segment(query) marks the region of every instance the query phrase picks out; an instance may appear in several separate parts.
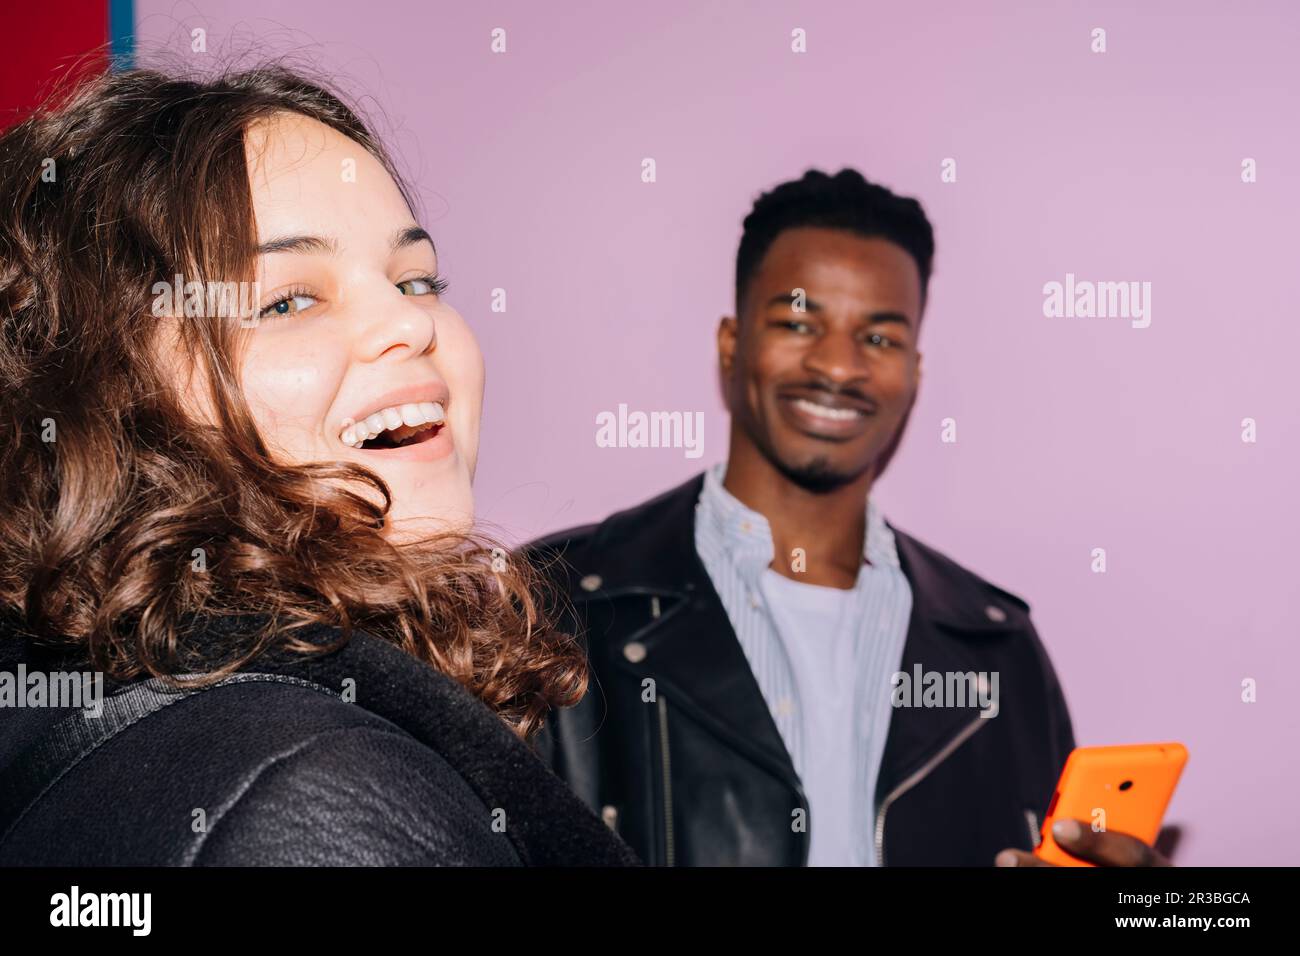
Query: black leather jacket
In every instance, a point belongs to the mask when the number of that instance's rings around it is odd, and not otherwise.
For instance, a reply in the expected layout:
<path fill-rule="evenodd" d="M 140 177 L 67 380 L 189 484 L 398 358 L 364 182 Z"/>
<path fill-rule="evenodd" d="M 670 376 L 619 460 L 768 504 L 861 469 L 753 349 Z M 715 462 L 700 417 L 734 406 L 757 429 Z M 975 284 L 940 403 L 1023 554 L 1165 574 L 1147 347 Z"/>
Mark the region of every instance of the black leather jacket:
<path fill-rule="evenodd" d="M 0 866 L 188 865 L 635 865 L 636 858 L 486 706 L 454 681 L 385 641 L 359 633 L 342 650 L 318 658 L 263 659 L 236 680 L 153 708 L 143 716 L 128 703 L 154 694 L 147 685 L 129 684 L 106 699 L 101 716 L 88 718 L 73 710 L 0 708 Z M 63 670 L 23 638 L 0 627 L 0 670 Z M 59 755 L 68 740 L 94 740 L 120 728 L 71 765 Z M 299 634 L 304 640 L 332 641 L 336 633 L 324 628 Z M 220 642 L 225 624 L 207 629 L 204 639 Z"/>
<path fill-rule="evenodd" d="M 815 827 L 801 783 L 711 580 L 694 547 L 694 513 L 703 482 L 701 476 L 643 505 L 591 525 L 551 536 L 529 547 L 576 609 L 568 625 L 586 638 L 593 669 L 593 686 L 581 704 L 557 714 L 538 743 L 560 776 L 649 863 L 659 865 L 801 865 L 807 862 L 809 828 Z M 903 671 L 999 672 L 999 710 L 994 717 L 979 717 L 978 708 L 897 707 L 892 715 L 873 808 L 876 857 L 887 865 L 991 865 L 997 852 L 1007 847 L 1031 848 L 1074 737 L 1061 689 L 1023 600 L 990 584 L 895 527 L 900 563 L 913 591 L 913 609 L 903 655 Z M 802 809 L 808 828 L 792 825 Z"/>

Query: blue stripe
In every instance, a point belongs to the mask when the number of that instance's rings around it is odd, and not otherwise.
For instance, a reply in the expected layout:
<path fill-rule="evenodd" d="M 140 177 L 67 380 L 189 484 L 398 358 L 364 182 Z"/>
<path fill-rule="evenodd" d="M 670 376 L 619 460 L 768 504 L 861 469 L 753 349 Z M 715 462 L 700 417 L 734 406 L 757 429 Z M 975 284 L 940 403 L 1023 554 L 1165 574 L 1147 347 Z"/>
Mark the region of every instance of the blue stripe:
<path fill-rule="evenodd" d="M 135 46 L 134 0 L 109 0 L 108 7 L 109 33 L 111 48 L 110 70 L 117 71 L 129 69 L 133 66 Z"/>

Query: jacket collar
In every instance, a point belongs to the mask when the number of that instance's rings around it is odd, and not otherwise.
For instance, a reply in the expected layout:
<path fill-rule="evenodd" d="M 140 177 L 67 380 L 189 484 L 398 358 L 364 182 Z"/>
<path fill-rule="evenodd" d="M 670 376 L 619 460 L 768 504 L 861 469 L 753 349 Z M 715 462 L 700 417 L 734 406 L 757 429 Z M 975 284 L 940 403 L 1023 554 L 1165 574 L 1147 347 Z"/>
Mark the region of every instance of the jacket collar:
<path fill-rule="evenodd" d="M 594 569 L 602 580 L 596 593 L 606 598 L 626 594 L 654 594 L 662 596 L 682 596 L 699 591 L 701 583 L 709 583 L 708 575 L 696 551 L 694 533 L 695 509 L 704 485 L 703 472 L 647 503 L 612 515 L 596 528 L 590 551 L 599 556 L 600 566 Z M 950 563 L 885 519 L 885 525 L 893 532 L 899 563 L 914 593 L 913 620 L 919 617 L 955 632 L 973 635 L 1006 631 L 1005 619 L 989 617 L 989 603 L 972 583 L 952 574 Z M 592 595 L 579 591 L 572 596 L 583 601 Z"/>
<path fill-rule="evenodd" d="M 710 530 L 712 539 L 723 543 L 741 576 L 751 588 L 757 588 L 760 578 L 773 561 L 774 547 L 770 524 L 767 517 L 747 506 L 732 495 L 724 485 L 726 462 L 721 462 L 704 473 L 695 519 L 695 540 L 702 523 Z M 867 564 L 877 567 L 900 567 L 894 535 L 873 498 L 868 496 L 866 503 L 866 531 L 864 535 L 863 558 Z"/>
<path fill-rule="evenodd" d="M 585 570 L 598 574 L 599 584 L 589 590 L 591 576 L 571 595 L 576 603 L 645 595 L 658 598 L 659 616 L 624 640 L 641 642 L 657 680 L 676 693 L 677 703 L 730 741 L 732 746 L 773 769 L 798 789 L 799 778 L 722 604 L 695 549 L 693 520 L 705 477 L 701 474 L 643 505 L 611 516 L 595 530 L 589 551 L 596 559 Z M 977 581 L 934 551 L 887 522 L 894 534 L 900 566 L 912 589 L 913 603 L 903 657 L 903 671 L 910 674 L 917 664 L 927 671 L 977 671 L 979 638 L 1004 633 L 1013 626 L 1015 608 L 992 607 Z M 876 792 L 886 794 L 971 721 L 969 710 L 917 707 L 894 710 Z"/>

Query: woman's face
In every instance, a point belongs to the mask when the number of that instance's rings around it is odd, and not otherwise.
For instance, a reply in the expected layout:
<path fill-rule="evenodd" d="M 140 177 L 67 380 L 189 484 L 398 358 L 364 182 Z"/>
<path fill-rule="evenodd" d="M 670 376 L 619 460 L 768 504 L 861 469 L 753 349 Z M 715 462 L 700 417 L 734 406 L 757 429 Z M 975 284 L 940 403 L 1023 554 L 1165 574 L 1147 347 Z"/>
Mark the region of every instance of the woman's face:
<path fill-rule="evenodd" d="M 281 114 L 250 129 L 246 137 L 249 174 L 260 249 L 256 278 L 260 284 L 259 321 L 246 335 L 241 358 L 244 390 L 263 436 L 274 451 L 296 462 L 348 459 L 375 471 L 389 484 L 393 494 L 391 535 L 469 526 L 473 515 L 471 484 L 476 464 L 484 378 L 482 355 L 466 321 L 441 298 L 434 244 L 415 221 L 395 182 L 376 159 L 360 145 L 316 121 L 294 114 Z"/>

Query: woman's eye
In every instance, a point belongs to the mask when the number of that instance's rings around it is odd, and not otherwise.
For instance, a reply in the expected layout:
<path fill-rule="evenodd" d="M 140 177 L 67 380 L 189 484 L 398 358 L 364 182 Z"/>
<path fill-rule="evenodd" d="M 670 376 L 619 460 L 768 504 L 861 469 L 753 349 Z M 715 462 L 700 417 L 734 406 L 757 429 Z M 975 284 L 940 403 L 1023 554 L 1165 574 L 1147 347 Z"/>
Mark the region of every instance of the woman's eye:
<path fill-rule="evenodd" d="M 438 277 L 418 277 L 400 282 L 396 285 L 404 295 L 420 296 L 425 295 L 442 295 L 446 290 L 446 282 Z"/>
<path fill-rule="evenodd" d="M 317 300 L 312 296 L 301 293 L 284 296 L 263 309 L 260 315 L 265 318 L 292 315 L 310 308 Z"/>

